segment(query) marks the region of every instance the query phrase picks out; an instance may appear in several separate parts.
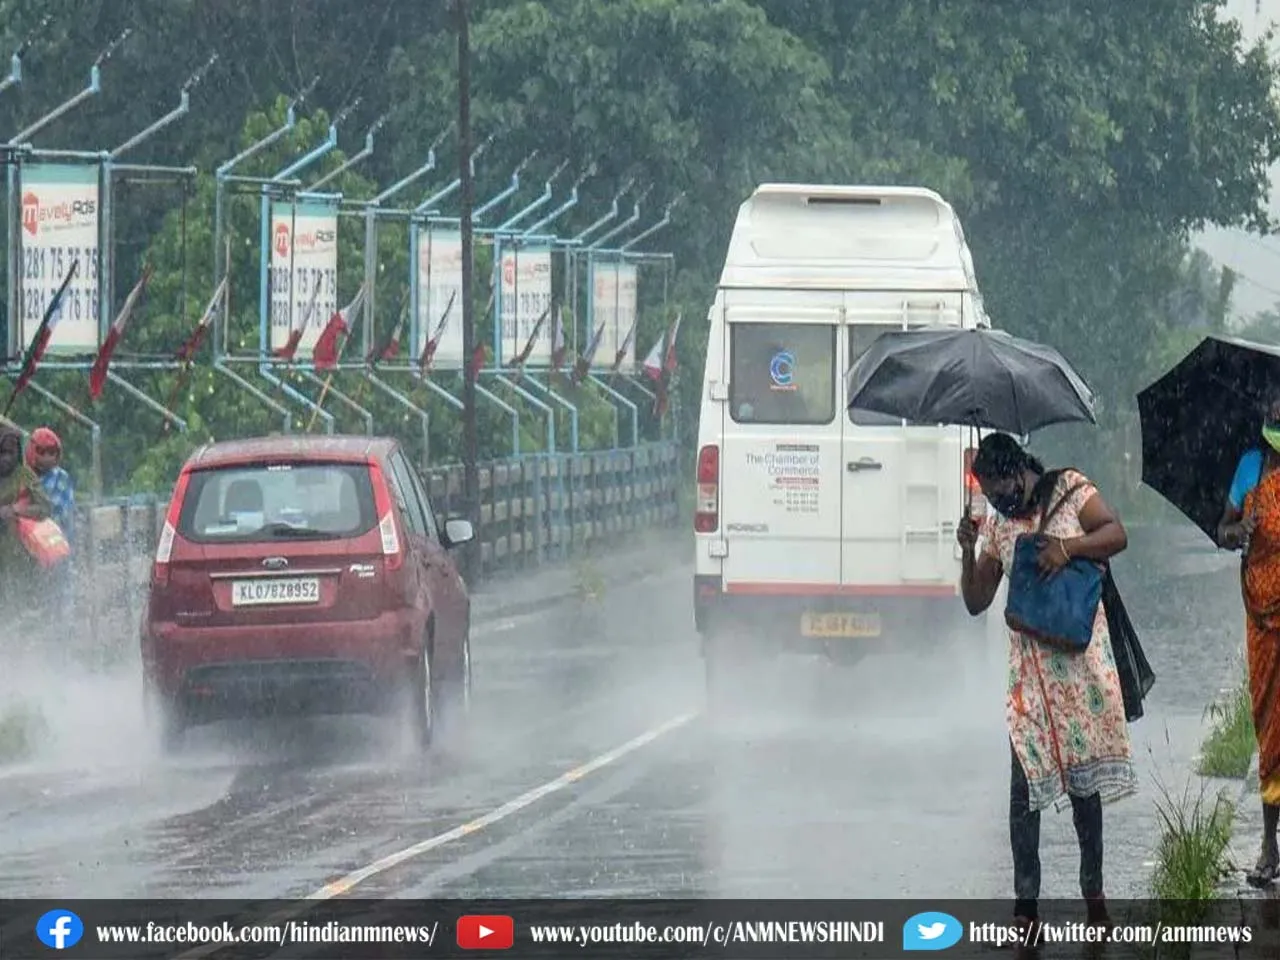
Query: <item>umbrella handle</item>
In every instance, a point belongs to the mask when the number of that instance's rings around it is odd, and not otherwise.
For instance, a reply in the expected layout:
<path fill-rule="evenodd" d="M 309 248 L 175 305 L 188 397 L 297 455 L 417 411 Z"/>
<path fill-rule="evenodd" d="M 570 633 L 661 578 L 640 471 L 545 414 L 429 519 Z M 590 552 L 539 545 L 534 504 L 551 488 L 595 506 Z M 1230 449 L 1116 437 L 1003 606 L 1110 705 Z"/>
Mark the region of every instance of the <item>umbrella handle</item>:
<path fill-rule="evenodd" d="M 965 470 L 962 479 L 965 492 L 965 517 L 972 517 L 973 490 L 968 480 L 967 470 Z M 975 426 L 969 424 L 968 449 L 974 449 Z"/>

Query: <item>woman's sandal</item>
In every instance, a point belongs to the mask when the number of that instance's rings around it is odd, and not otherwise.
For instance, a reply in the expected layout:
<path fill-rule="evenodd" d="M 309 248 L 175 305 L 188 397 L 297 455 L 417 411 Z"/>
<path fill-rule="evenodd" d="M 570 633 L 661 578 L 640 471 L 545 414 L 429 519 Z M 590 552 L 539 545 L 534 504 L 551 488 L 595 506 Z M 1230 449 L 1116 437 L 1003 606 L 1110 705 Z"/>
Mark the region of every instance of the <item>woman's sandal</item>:
<path fill-rule="evenodd" d="M 1280 874 L 1280 865 L 1269 862 L 1259 862 L 1252 870 L 1247 873 L 1245 879 L 1249 885 L 1260 889 L 1272 886 Z"/>

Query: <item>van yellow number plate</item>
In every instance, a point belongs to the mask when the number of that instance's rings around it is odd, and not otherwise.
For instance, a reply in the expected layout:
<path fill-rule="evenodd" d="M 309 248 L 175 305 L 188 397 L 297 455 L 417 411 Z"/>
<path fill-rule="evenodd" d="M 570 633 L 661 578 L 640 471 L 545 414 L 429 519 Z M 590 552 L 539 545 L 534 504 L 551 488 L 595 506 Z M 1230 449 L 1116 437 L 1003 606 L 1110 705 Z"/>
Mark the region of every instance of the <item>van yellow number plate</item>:
<path fill-rule="evenodd" d="M 875 637 L 881 635 L 881 622 L 877 614 L 807 613 L 802 616 L 801 627 L 803 636 L 819 638 L 852 638 Z"/>

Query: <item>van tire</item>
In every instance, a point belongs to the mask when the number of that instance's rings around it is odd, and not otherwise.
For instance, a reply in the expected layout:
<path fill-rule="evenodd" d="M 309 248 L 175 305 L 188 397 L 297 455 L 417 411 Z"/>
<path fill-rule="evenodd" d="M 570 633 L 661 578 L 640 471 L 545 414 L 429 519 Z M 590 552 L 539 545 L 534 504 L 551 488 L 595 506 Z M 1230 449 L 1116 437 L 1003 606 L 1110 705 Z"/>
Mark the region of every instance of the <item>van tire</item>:
<path fill-rule="evenodd" d="M 708 713 L 714 718 L 723 719 L 739 712 L 746 699 L 750 663 L 748 651 L 730 642 L 723 635 L 703 635 L 704 682 Z"/>

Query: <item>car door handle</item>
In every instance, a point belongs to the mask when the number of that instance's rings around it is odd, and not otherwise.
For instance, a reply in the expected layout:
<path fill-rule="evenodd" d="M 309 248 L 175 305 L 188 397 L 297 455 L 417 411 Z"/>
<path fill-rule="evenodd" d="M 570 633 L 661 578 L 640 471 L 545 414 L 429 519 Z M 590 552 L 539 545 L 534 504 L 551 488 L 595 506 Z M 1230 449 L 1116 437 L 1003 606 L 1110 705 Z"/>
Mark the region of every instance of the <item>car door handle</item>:
<path fill-rule="evenodd" d="M 869 457 L 863 457 L 856 461 L 851 461 L 847 463 L 847 470 L 850 472 L 859 472 L 865 470 L 878 470 L 882 469 L 882 463 Z"/>

